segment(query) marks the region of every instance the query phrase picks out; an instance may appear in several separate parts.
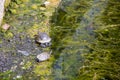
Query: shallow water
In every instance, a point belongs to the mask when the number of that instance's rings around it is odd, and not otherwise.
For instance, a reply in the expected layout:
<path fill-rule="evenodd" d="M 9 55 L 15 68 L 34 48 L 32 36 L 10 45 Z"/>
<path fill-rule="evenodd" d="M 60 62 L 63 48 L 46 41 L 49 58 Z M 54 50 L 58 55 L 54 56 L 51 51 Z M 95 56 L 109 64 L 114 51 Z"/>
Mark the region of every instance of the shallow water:
<path fill-rule="evenodd" d="M 54 71 L 53 69 L 54 79 L 57 80 L 76 80 L 79 73 L 79 69 L 82 65 L 83 67 L 84 58 L 80 55 L 85 54 L 90 52 L 90 49 L 88 47 L 89 45 L 94 43 L 95 41 L 95 35 L 94 31 L 96 28 L 97 30 L 99 26 L 99 23 L 93 24 L 95 23 L 95 17 L 99 16 L 101 12 L 105 8 L 107 1 L 100 2 L 100 0 L 95 0 L 90 4 L 93 5 L 87 8 L 86 7 L 86 11 L 81 18 L 81 20 L 77 20 L 75 21 L 77 22 L 72 25 L 71 25 L 68 23 L 65 24 L 64 22 L 67 22 L 63 19 L 62 21 L 57 18 L 54 25 L 52 26 L 57 29 L 58 29 L 58 31 L 62 31 L 57 33 L 57 30 L 54 34 L 63 34 L 63 36 L 57 36 L 59 39 L 60 40 L 56 43 L 54 43 L 58 46 L 55 46 L 55 54 L 53 54 L 57 56 L 57 58 L 53 66 Z M 80 14 L 78 10 L 78 13 L 71 13 L 70 15 L 76 15 L 77 18 L 80 18 L 79 15 Z M 70 8 L 75 7 L 77 6 L 77 0 L 76 2 L 72 4 L 71 3 Z M 65 15 L 63 11 L 63 17 L 68 15 L 69 16 L 70 11 L 67 12 L 67 8 L 63 8 L 66 9 L 67 14 L 66 12 Z M 60 17 L 62 13 L 57 12 L 55 13 L 59 15 L 59 16 L 56 17 Z M 78 26 L 75 29 L 74 27 L 72 31 L 71 28 L 73 27 L 75 26 L 73 25 Z M 59 22 L 57 21 L 61 21 L 61 23 L 60 25 L 58 24 Z M 58 28 L 56 28 L 56 26 L 60 26 Z M 69 26 L 67 30 L 66 27 L 68 26 Z M 98 26 L 96 26 L 97 24 L 98 24 Z M 54 41 L 56 39 L 55 37 Z M 78 2 L 80 2 L 79 0 Z M 63 30 L 64 28 L 64 32 Z M 64 26 L 61 26 L 62 25 Z M 72 5 L 72 7 L 71 6 Z"/>

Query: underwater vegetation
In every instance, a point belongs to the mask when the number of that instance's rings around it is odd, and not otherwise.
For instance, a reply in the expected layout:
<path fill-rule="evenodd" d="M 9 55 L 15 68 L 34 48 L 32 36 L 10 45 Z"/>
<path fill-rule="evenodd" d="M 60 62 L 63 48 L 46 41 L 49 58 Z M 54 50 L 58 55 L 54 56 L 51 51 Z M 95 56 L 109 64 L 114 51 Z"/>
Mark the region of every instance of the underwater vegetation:
<path fill-rule="evenodd" d="M 120 51 L 119 53 L 120 47 L 120 39 L 119 41 L 120 34 L 119 36 L 120 32 L 120 26 L 114 26 L 116 27 L 111 27 L 104 29 L 103 29 L 96 33 L 98 34 L 98 35 L 96 43 L 93 43 L 95 44 L 89 46 L 89 47 L 91 50 L 91 52 L 87 53 L 89 54 L 82 55 L 86 58 L 84 64 L 80 69 L 79 78 L 80 79 L 84 80 L 85 79 L 94 80 L 92 79 L 97 80 L 119 80 L 120 78 L 119 79 L 120 72 L 119 74 L 120 68 L 119 69 L 120 65 L 120 61 L 119 63 L 120 57 Z"/>
<path fill-rule="evenodd" d="M 52 47 L 50 47 L 54 50 L 54 54 L 55 60 L 53 64 L 52 75 L 52 79 L 55 80 L 76 80 L 79 75 L 79 67 L 81 67 L 83 63 L 83 59 L 81 55 L 81 53 L 83 54 L 89 51 L 86 49 L 84 49 L 87 44 L 88 44 L 86 40 L 85 39 L 88 35 L 85 30 L 84 27 L 86 26 L 82 27 L 80 24 L 81 20 L 82 22 L 83 17 L 87 10 L 89 10 L 92 3 L 92 0 L 90 1 L 78 0 L 74 0 L 70 1 L 68 0 L 66 1 L 61 2 L 55 13 L 53 15 L 51 21 L 51 33 L 50 33 L 52 37 Z M 80 32 L 76 32 L 79 31 L 79 28 L 81 29 Z"/>
<path fill-rule="evenodd" d="M 76 28 L 81 24 L 79 24 L 82 18 L 82 17 L 84 14 L 89 8 L 92 2 L 92 0 L 88 1 L 80 0 L 75 1 L 77 0 L 70 0 L 72 1 L 66 0 L 68 1 L 61 1 L 61 3 L 60 3 L 58 8 L 57 9 L 53 14 L 51 18 L 51 27 L 52 25 L 51 30 L 53 31 L 49 34 L 53 37 L 53 48 L 59 48 L 56 46 L 62 46 L 60 45 L 64 43 L 60 43 L 64 41 L 61 40 L 67 37 L 71 37 L 74 33 L 76 30 Z M 56 35 L 57 33 L 57 37 Z M 61 44 L 58 44 L 59 43 Z"/>
<path fill-rule="evenodd" d="M 89 53 L 84 55 L 85 59 L 86 57 L 84 64 L 80 69 L 78 80 L 109 80 L 120 80 L 120 62 L 120 44 L 120 23 L 119 25 L 120 17 L 120 7 L 119 9 L 120 2 L 116 0 L 108 0 L 107 6 L 103 12 L 101 17 L 99 17 L 99 21 L 100 20 L 102 24 L 105 24 L 101 26 L 100 25 L 101 29 L 95 31 L 97 37 L 96 37 L 97 39 L 95 43 L 90 45 L 89 48 L 92 50 Z"/>
<path fill-rule="evenodd" d="M 120 62 L 119 64 L 120 56 L 120 51 L 119 53 L 120 47 L 120 26 L 119 22 L 120 18 L 120 7 L 119 9 L 120 2 L 116 0 L 105 0 L 107 1 L 101 0 L 97 0 L 85 1 L 79 0 L 75 1 L 75 0 L 71 3 L 66 1 L 63 1 L 70 4 L 65 6 L 64 5 L 60 5 L 58 9 L 53 16 L 52 22 L 53 22 L 52 26 L 52 30 L 51 34 L 53 38 L 53 44 L 52 48 L 56 51 L 54 52 L 60 54 L 54 54 L 57 59 L 53 66 L 55 67 L 53 71 L 54 77 L 54 79 L 78 80 L 119 80 L 120 72 L 119 74 L 120 66 Z M 91 8 L 92 5 L 92 12 L 87 11 Z"/>

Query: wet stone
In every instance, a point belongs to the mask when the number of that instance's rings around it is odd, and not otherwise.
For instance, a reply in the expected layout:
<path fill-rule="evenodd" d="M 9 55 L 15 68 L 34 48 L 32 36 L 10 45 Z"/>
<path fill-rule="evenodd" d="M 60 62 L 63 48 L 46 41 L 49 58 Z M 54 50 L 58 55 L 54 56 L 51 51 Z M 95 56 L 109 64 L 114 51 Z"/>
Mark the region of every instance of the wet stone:
<path fill-rule="evenodd" d="M 18 53 L 21 53 L 23 55 L 28 56 L 30 53 L 26 51 L 18 50 Z"/>

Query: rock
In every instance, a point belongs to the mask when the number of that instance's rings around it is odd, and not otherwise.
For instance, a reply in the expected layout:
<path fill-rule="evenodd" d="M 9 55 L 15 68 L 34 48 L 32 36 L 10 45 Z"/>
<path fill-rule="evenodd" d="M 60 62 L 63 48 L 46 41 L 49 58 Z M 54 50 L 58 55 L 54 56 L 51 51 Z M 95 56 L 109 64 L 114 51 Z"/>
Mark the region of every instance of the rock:
<path fill-rule="evenodd" d="M 18 53 L 20 53 L 25 56 L 29 56 L 30 53 L 26 51 L 18 50 Z"/>
<path fill-rule="evenodd" d="M 0 0 L 0 25 L 1 25 L 4 14 L 4 10 L 5 0 Z"/>
<path fill-rule="evenodd" d="M 51 3 L 49 1 L 45 1 L 44 4 L 46 6 L 47 6 Z"/>
<path fill-rule="evenodd" d="M 2 30 L 3 28 L 6 32 L 9 28 L 11 26 L 9 24 L 5 24 L 2 26 Z"/>

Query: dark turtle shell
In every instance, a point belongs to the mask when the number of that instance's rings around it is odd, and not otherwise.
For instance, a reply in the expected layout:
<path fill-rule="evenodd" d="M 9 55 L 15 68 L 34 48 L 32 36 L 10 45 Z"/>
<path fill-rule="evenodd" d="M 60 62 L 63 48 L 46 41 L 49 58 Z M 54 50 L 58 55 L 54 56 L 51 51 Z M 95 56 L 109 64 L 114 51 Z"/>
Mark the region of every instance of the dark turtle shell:
<path fill-rule="evenodd" d="M 36 40 L 37 42 L 42 43 L 47 43 L 51 41 L 51 39 L 48 35 L 47 33 L 43 32 L 39 32 L 37 37 Z"/>
<path fill-rule="evenodd" d="M 37 60 L 38 62 L 48 60 L 49 59 L 52 52 L 52 51 L 48 52 L 44 52 L 38 55 L 37 56 Z"/>

